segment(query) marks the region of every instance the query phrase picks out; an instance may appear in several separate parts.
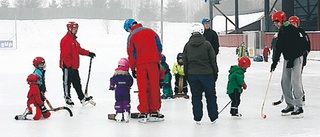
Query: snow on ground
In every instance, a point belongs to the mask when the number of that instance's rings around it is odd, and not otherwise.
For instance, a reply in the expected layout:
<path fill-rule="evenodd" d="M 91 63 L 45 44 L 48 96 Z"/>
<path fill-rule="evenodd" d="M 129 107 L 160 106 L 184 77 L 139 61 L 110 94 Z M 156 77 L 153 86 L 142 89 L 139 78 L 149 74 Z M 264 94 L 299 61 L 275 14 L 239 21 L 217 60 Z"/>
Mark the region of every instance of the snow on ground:
<path fill-rule="evenodd" d="M 109 80 L 117 64 L 118 59 L 126 56 L 126 41 L 128 34 L 123 29 L 123 21 L 111 21 L 107 23 L 102 20 L 89 20 L 75 19 L 79 24 L 78 39 L 82 47 L 96 53 L 97 57 L 93 59 L 89 88 L 89 94 L 93 96 L 98 106 L 89 106 L 82 107 L 78 101 L 74 90 L 70 91 L 76 106 L 72 109 L 74 117 L 69 117 L 68 113 L 64 111 L 53 112 L 49 119 L 34 121 L 17 121 L 13 119 L 14 116 L 23 112 L 26 106 L 28 86 L 25 80 L 28 74 L 33 72 L 32 59 L 37 56 L 43 56 L 46 60 L 46 77 L 47 91 L 46 96 L 54 107 L 63 106 L 64 104 L 62 85 L 62 72 L 59 67 L 59 42 L 66 32 L 65 25 L 70 19 L 59 19 L 55 20 L 17 21 L 18 45 L 17 50 L 0 50 L 0 78 L 0 89 L 1 127 L 3 136 L 22 137 L 54 137 L 58 136 L 67 137 L 110 136 L 135 136 L 139 137 L 154 136 L 158 137 L 169 136 L 203 137 L 208 136 L 239 136 L 255 137 L 259 136 L 270 137 L 278 136 L 287 137 L 298 137 L 303 136 L 314 137 L 319 136 L 320 106 L 318 90 L 319 90 L 319 61 L 310 60 L 304 70 L 303 77 L 304 88 L 306 92 L 305 118 L 299 119 L 280 116 L 281 109 L 286 108 L 285 103 L 274 107 L 270 103 L 279 99 L 281 95 L 280 83 L 282 67 L 282 61 L 277 67 L 272 77 L 264 110 L 268 118 L 262 119 L 260 115 L 261 108 L 269 79 L 271 62 L 253 62 L 245 75 L 248 88 L 242 95 L 239 110 L 243 115 L 243 119 L 232 119 L 229 113 L 230 105 L 220 114 L 216 124 L 211 125 L 205 109 L 201 125 L 196 125 L 193 120 L 191 100 L 181 99 L 163 100 L 161 111 L 167 119 L 163 122 L 142 124 L 133 119 L 128 123 L 118 123 L 114 121 L 107 120 L 107 113 L 114 113 L 114 92 L 108 90 Z M 189 24 L 183 23 L 165 23 L 163 52 L 167 57 L 168 64 L 172 66 L 178 52 L 181 52 L 190 35 L 189 30 Z M 219 73 L 219 78 L 217 82 L 217 92 L 219 111 L 230 101 L 226 93 L 227 75 L 230 66 L 236 64 L 235 48 L 229 48 L 221 47 L 218 57 Z M 83 90 L 87 80 L 89 57 L 82 56 L 79 70 L 82 80 Z M 0 31 L 6 31 L 11 29 L 14 21 L 0 20 Z M 131 100 L 132 112 L 137 112 L 138 99 L 136 93 L 131 93 Z M 310 59 L 319 59 L 319 52 L 311 52 Z M 135 83 L 132 91 L 137 89 Z M 107 28 L 105 24 L 110 24 Z"/>

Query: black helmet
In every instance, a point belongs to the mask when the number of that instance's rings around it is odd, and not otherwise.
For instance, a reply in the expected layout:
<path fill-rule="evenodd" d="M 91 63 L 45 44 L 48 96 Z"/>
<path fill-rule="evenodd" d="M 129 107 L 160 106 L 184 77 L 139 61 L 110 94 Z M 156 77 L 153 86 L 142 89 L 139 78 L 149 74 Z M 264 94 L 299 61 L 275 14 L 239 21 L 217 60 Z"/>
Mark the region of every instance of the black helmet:
<path fill-rule="evenodd" d="M 177 60 L 182 59 L 183 53 L 178 53 L 177 56 Z"/>

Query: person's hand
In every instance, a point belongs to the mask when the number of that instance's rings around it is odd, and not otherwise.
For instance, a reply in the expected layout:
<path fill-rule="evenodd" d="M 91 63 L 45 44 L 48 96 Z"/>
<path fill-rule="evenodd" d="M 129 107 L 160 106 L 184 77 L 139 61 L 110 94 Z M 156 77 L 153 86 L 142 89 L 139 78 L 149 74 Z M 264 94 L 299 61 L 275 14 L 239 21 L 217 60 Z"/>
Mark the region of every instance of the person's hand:
<path fill-rule="evenodd" d="M 218 77 L 218 73 L 216 74 L 214 74 L 214 78 L 215 82 L 217 81 Z"/>
<path fill-rule="evenodd" d="M 132 75 L 135 79 L 137 77 L 136 70 L 132 70 Z"/>
<path fill-rule="evenodd" d="M 115 87 L 111 85 L 110 84 L 109 90 L 115 90 Z"/>
<path fill-rule="evenodd" d="M 277 65 L 276 61 L 275 63 L 274 61 L 271 65 L 270 73 L 271 71 L 272 73 L 275 69 Z"/>
<path fill-rule="evenodd" d="M 48 111 L 44 105 L 42 105 L 41 107 L 40 105 L 41 112 L 44 113 Z"/>
<path fill-rule="evenodd" d="M 289 60 L 287 63 L 286 69 L 287 68 L 293 68 L 294 64 L 294 61 Z"/>
<path fill-rule="evenodd" d="M 247 86 L 245 82 L 244 82 L 242 86 L 242 87 L 245 91 L 247 88 Z"/>
<path fill-rule="evenodd" d="M 96 54 L 92 52 L 91 53 L 90 51 L 88 56 L 92 58 L 96 57 Z"/>

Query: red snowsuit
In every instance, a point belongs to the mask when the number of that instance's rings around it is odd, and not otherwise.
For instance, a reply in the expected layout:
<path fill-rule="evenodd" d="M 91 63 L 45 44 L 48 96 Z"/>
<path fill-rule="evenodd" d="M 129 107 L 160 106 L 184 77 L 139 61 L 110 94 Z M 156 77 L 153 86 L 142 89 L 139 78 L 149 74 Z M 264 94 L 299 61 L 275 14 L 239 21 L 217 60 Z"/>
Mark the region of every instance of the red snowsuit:
<path fill-rule="evenodd" d="M 263 53 L 264 61 L 267 62 L 268 62 L 268 56 L 270 53 L 270 51 L 268 47 L 266 47 L 263 49 Z"/>
<path fill-rule="evenodd" d="M 73 70 L 74 69 L 78 69 L 79 67 L 79 55 L 89 55 L 89 51 L 82 48 L 76 39 L 76 35 L 75 37 L 71 32 L 68 31 L 66 35 L 61 39 L 60 48 L 60 68 L 63 68 L 63 63 L 65 64 L 67 68 L 71 66 Z"/>
<path fill-rule="evenodd" d="M 160 95 L 159 78 L 159 65 L 161 57 L 162 47 L 159 37 L 153 30 L 144 27 L 140 24 L 135 24 L 131 29 L 132 31 L 128 37 L 127 48 L 128 58 L 130 63 L 129 67 L 133 70 L 136 70 L 137 78 L 137 82 L 139 93 L 138 92 L 139 101 L 138 110 L 142 113 L 147 113 L 156 112 L 160 109 L 161 105 Z"/>
<path fill-rule="evenodd" d="M 43 115 L 44 118 L 46 118 L 50 117 L 51 113 L 48 111 L 42 114 L 42 113 L 40 107 L 40 106 L 44 105 L 44 104 L 41 99 L 40 94 L 41 94 L 38 86 L 37 83 L 30 83 L 30 88 L 27 97 L 28 97 L 27 106 L 28 110 L 33 114 L 33 118 L 34 120 L 38 120 L 42 117 L 40 116 Z"/>

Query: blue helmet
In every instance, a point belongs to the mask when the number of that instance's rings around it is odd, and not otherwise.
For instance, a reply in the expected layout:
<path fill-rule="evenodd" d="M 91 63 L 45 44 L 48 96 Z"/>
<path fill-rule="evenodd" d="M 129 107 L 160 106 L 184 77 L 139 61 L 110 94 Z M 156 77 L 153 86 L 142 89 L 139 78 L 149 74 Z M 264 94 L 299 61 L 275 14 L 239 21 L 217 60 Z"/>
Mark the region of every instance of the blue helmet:
<path fill-rule="evenodd" d="M 131 18 L 127 19 L 126 19 L 124 23 L 124 28 L 128 33 L 129 29 L 131 29 L 132 26 L 135 21 L 136 23 L 135 19 Z"/>
<path fill-rule="evenodd" d="M 210 19 L 206 18 L 203 18 L 201 23 L 204 24 L 206 22 L 210 22 Z"/>

